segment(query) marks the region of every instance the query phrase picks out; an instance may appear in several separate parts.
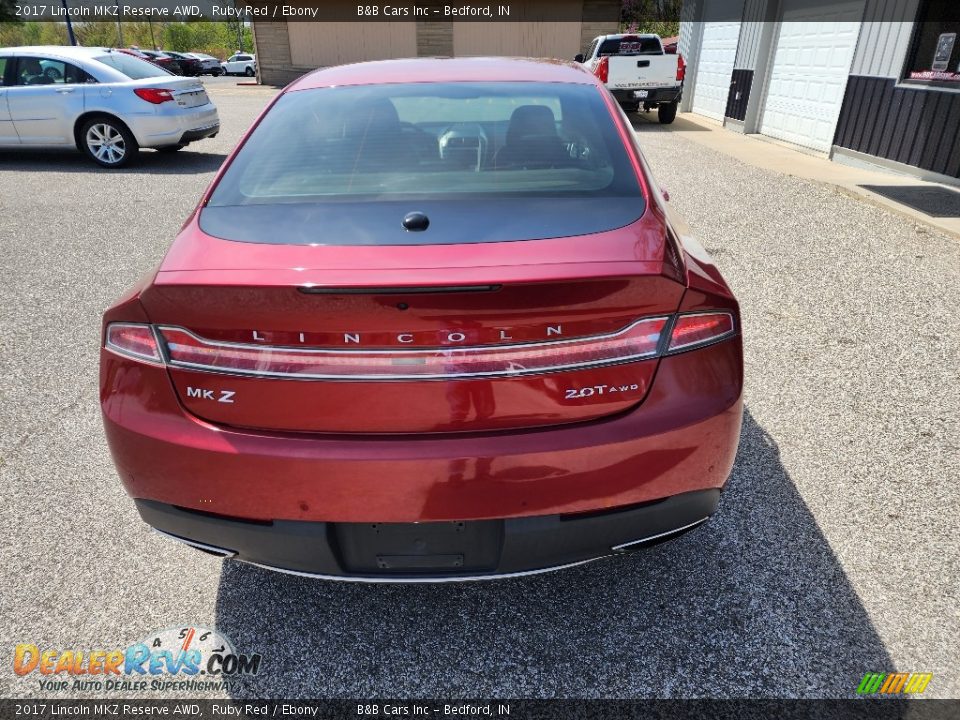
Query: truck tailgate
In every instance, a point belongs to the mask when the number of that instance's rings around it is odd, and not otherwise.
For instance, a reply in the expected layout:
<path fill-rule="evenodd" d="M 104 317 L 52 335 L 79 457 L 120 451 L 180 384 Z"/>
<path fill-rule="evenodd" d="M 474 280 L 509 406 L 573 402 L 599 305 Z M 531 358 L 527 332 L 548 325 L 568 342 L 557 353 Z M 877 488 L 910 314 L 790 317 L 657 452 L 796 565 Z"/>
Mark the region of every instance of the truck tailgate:
<path fill-rule="evenodd" d="M 640 89 L 660 87 L 672 87 L 678 84 L 677 77 L 677 55 L 640 55 L 612 56 L 608 58 L 609 70 L 607 85 L 609 89 Z"/>

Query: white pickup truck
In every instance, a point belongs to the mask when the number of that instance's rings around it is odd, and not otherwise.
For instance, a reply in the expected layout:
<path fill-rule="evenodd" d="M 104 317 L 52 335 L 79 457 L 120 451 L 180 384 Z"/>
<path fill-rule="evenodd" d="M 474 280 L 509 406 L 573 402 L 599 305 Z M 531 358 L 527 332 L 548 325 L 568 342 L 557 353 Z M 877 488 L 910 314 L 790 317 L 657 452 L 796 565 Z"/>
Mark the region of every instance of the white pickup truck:
<path fill-rule="evenodd" d="M 682 92 L 685 64 L 681 55 L 665 53 L 660 37 L 653 34 L 616 34 L 595 37 L 586 54 L 578 54 L 574 60 L 587 66 L 606 86 L 622 106 L 629 111 L 637 111 L 642 104 L 645 111 L 657 107 L 660 122 L 666 124 L 674 122 Z"/>

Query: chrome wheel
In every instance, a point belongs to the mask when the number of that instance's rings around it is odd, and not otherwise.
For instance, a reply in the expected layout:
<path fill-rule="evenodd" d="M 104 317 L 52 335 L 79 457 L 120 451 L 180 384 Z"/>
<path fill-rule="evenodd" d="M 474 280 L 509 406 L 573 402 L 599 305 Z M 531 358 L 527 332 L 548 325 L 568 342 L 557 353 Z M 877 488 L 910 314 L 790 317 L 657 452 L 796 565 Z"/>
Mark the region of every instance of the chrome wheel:
<path fill-rule="evenodd" d="M 122 161 L 126 154 L 126 143 L 124 137 L 118 129 L 107 123 L 97 123 L 89 127 L 86 134 L 86 143 L 92 155 L 99 161 L 105 164 L 116 164 Z"/>

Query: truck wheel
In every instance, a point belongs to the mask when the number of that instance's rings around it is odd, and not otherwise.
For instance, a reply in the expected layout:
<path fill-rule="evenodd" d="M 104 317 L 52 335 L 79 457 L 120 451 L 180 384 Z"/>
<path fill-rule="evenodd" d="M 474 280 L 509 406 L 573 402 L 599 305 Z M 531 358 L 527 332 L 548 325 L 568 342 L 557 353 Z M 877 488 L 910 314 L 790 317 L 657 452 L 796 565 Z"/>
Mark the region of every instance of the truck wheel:
<path fill-rule="evenodd" d="M 673 123 L 676 117 L 678 106 L 677 102 L 666 104 L 658 105 L 658 118 L 660 123 L 665 124 L 669 124 Z"/>
<path fill-rule="evenodd" d="M 248 66 L 245 70 L 245 75 L 248 77 L 252 77 L 255 75 L 255 71 L 250 67 Z"/>

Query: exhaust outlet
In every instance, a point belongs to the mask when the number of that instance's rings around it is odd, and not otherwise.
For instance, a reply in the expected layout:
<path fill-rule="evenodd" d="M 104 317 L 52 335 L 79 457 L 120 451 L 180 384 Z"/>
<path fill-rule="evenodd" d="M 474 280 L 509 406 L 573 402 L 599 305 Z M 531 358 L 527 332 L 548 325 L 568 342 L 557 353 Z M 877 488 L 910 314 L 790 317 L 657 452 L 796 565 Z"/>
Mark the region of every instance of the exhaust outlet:
<path fill-rule="evenodd" d="M 238 554 L 234 551 L 184 538 L 154 528 L 154 531 L 165 537 L 179 542 L 206 553 L 212 555 L 222 558 L 231 558 Z"/>
<path fill-rule="evenodd" d="M 709 517 L 705 517 L 684 526 L 643 538 L 614 546 L 610 549 L 614 552 L 623 554 L 641 549 L 645 545 L 677 535 L 687 531 L 699 525 L 709 519 Z"/>

